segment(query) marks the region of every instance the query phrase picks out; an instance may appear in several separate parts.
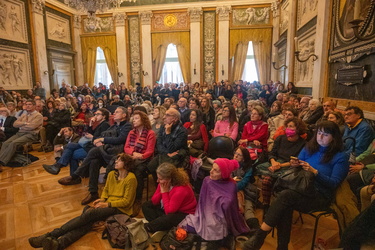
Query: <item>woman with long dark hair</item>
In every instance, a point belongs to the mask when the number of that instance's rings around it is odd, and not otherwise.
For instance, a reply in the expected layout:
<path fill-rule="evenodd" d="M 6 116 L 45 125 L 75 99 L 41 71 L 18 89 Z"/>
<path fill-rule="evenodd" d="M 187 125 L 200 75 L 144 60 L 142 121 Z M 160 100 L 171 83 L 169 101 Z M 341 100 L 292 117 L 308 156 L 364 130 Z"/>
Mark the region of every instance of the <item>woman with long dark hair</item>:
<path fill-rule="evenodd" d="M 260 228 L 250 240 L 245 243 L 244 249 L 260 249 L 264 242 L 264 240 L 273 227 L 277 227 L 278 239 L 278 249 L 288 249 L 288 245 L 290 238 L 293 211 L 296 210 L 302 212 L 307 213 L 313 210 L 324 210 L 328 208 L 334 197 L 335 190 L 344 179 L 348 173 L 349 167 L 348 162 L 348 158 L 343 150 L 343 143 L 339 128 L 335 123 L 329 121 L 325 121 L 318 124 L 314 136 L 300 153 L 298 157 L 299 163 L 305 171 L 315 174 L 314 185 L 315 192 L 308 195 L 300 193 L 290 189 L 285 189 L 279 192 L 275 200 L 271 205 Z"/>
<path fill-rule="evenodd" d="M 190 112 L 190 118 L 189 116 L 190 121 L 185 123 L 183 126 L 187 129 L 188 135 L 188 143 L 190 155 L 194 156 L 192 157 L 197 157 L 204 152 L 207 152 L 209 140 L 208 139 L 207 129 L 203 123 L 203 116 L 201 111 L 197 109 L 192 109 Z"/>
<path fill-rule="evenodd" d="M 236 114 L 234 107 L 230 105 L 227 105 L 223 107 L 222 115 L 222 119 L 216 122 L 214 130 L 212 131 L 212 135 L 213 137 L 222 136 L 226 136 L 231 138 L 235 141 L 237 137 L 238 133 L 238 124 Z"/>
<path fill-rule="evenodd" d="M 210 100 L 206 97 L 203 97 L 201 103 L 200 110 L 202 111 L 203 115 L 203 122 L 205 125 L 207 129 L 207 131 L 211 131 L 214 127 L 215 123 L 215 112 L 211 106 Z"/>

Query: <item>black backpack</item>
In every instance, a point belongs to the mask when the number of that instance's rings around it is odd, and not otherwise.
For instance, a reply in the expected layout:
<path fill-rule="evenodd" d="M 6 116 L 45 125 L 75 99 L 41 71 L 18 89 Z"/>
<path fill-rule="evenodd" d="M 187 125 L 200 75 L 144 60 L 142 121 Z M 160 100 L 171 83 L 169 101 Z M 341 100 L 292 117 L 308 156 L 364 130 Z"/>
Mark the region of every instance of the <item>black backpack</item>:
<path fill-rule="evenodd" d="M 143 221 L 134 219 L 125 214 L 117 214 L 109 217 L 106 221 L 105 225 L 105 229 L 102 234 L 102 239 L 108 239 L 110 245 L 114 248 L 128 249 L 141 250 L 148 248 L 149 242 L 149 236 L 143 225 Z"/>

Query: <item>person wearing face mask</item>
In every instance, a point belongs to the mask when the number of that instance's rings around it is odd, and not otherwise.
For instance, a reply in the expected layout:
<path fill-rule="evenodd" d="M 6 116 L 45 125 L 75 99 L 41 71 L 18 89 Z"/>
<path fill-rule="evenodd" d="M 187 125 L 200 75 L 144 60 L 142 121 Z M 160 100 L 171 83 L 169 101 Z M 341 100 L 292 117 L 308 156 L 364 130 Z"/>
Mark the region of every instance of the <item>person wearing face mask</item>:
<path fill-rule="evenodd" d="M 256 166 L 256 174 L 262 176 L 262 186 L 263 206 L 265 214 L 269 208 L 272 191 L 273 186 L 278 177 L 279 177 L 287 170 L 290 165 L 289 160 L 291 156 L 297 156 L 304 146 L 306 142 L 301 136 L 306 133 L 306 127 L 304 123 L 300 119 L 296 118 L 292 118 L 285 121 L 285 134 L 277 137 L 271 150 L 269 154 L 269 161 Z"/>

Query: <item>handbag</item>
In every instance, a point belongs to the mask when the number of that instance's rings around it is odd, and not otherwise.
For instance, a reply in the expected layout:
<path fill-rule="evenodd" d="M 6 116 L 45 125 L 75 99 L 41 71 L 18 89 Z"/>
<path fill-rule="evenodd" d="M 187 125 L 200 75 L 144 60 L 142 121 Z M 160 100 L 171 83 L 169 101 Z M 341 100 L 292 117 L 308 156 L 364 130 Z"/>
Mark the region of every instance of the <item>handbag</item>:
<path fill-rule="evenodd" d="M 292 167 L 288 170 L 276 180 L 273 190 L 276 193 L 280 192 L 286 189 L 292 190 L 306 196 L 314 196 L 316 193 L 315 189 L 314 184 L 315 175 L 311 172 L 303 170 L 302 167 Z"/>
<path fill-rule="evenodd" d="M 88 146 L 92 141 L 92 139 L 90 138 L 88 138 L 84 136 L 83 136 L 79 139 L 78 144 L 83 148 L 84 148 Z"/>
<path fill-rule="evenodd" d="M 166 250 L 176 250 L 174 249 L 183 250 L 189 250 L 193 248 L 195 238 L 193 234 L 188 233 L 186 238 L 182 240 L 178 240 L 176 237 L 176 233 L 177 229 L 178 228 L 174 227 L 161 239 L 160 245 L 161 249 Z"/>

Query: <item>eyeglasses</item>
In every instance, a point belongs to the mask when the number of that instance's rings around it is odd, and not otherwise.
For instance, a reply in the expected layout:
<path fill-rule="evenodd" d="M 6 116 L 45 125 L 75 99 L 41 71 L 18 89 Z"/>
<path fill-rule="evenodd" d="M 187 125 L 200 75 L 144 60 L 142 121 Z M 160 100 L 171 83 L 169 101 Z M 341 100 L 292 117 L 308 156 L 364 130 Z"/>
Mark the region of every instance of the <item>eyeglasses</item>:
<path fill-rule="evenodd" d="M 348 112 L 343 115 L 345 116 L 350 116 L 354 114 L 353 112 Z"/>

